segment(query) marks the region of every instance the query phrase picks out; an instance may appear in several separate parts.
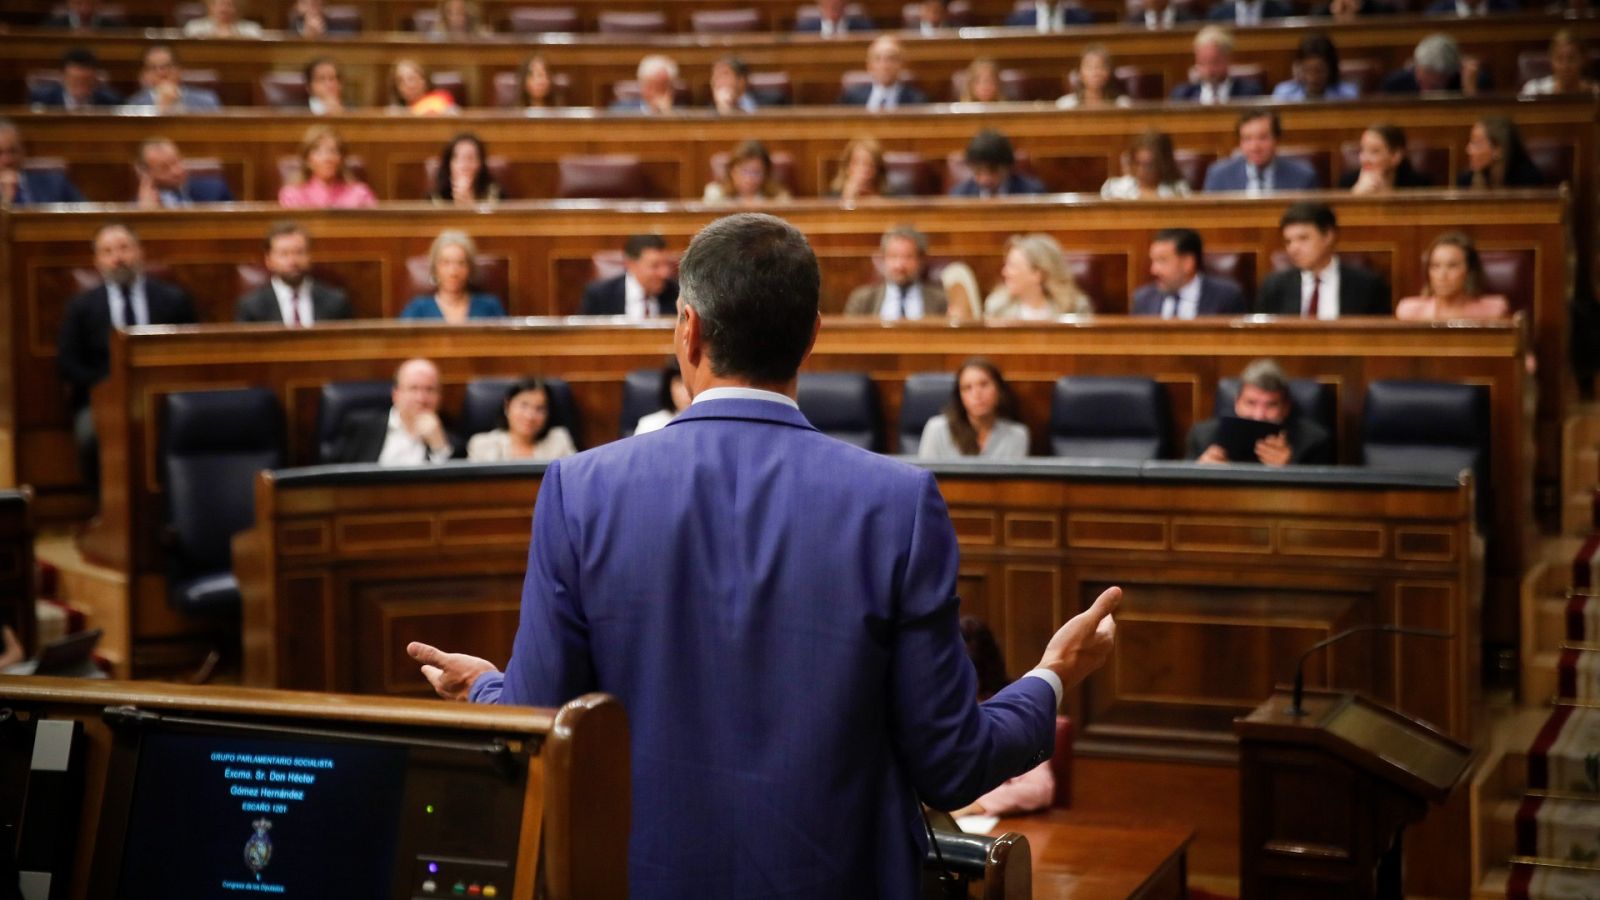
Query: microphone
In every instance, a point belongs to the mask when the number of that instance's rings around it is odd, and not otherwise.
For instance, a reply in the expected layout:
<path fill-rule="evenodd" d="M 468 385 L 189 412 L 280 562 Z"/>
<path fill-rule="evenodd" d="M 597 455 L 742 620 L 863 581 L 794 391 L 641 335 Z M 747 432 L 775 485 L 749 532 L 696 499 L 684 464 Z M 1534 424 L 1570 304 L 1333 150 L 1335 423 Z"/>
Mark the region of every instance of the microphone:
<path fill-rule="evenodd" d="M 1297 661 L 1292 693 L 1292 703 L 1287 712 L 1292 716 L 1301 717 L 1307 715 L 1302 705 L 1304 687 L 1304 663 L 1311 654 L 1325 647 L 1358 633 L 1373 632 L 1434 638 L 1453 638 L 1453 633 L 1433 629 L 1413 628 L 1384 624 L 1355 626 L 1316 643 L 1302 653 Z"/>

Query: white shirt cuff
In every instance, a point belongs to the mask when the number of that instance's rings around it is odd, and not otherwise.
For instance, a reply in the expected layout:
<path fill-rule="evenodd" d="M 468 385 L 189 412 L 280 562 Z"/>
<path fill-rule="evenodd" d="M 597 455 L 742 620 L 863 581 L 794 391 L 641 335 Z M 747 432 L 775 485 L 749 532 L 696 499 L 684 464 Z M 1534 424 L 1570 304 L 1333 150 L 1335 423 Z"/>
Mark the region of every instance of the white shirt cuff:
<path fill-rule="evenodd" d="M 1035 677 L 1045 681 L 1052 689 L 1055 696 L 1057 709 L 1061 705 L 1064 695 L 1064 688 L 1060 677 L 1052 671 L 1046 668 L 1036 668 L 1026 673 L 1023 677 Z"/>

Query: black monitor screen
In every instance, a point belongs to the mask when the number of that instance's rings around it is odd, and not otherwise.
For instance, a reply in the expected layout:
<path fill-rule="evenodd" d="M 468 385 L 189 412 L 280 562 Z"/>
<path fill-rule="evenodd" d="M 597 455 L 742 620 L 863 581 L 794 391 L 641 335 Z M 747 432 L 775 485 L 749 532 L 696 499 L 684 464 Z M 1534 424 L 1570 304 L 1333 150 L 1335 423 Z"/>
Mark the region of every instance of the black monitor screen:
<path fill-rule="evenodd" d="M 409 751 L 401 746 L 157 731 L 143 735 L 127 831 L 118 896 L 124 900 L 187 897 L 389 897 Z"/>

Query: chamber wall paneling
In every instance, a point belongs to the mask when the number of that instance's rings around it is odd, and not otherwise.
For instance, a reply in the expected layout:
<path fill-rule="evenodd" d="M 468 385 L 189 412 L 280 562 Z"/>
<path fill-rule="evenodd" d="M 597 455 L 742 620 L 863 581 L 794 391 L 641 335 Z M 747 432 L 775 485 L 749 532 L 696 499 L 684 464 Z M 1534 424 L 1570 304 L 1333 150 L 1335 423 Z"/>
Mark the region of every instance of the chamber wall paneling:
<path fill-rule="evenodd" d="M 1186 464 L 1078 464 L 1040 460 L 1023 466 L 933 465 L 960 539 L 962 612 L 985 617 L 1003 644 L 1014 678 L 1030 667 L 1055 629 L 1113 583 L 1126 588 L 1113 663 L 1068 697 L 1083 748 L 1215 756 L 1232 753 L 1231 722 L 1292 676 L 1295 657 L 1312 643 L 1353 625 L 1385 623 L 1438 628 L 1452 634 L 1448 641 L 1374 635 L 1342 643 L 1308 665 L 1309 682 L 1363 691 L 1464 739 L 1471 736 L 1477 657 L 1476 612 L 1469 592 L 1478 575 L 1470 488 L 1452 477 L 1382 476 L 1356 469 L 1255 470 L 1247 475 Z M 516 625 L 530 521 L 542 464 L 471 464 L 445 472 L 350 466 L 283 470 L 258 477 L 256 526 L 235 540 L 235 567 L 245 598 L 245 679 L 250 686 L 423 695 L 429 689 L 403 651 L 407 640 L 421 639 L 504 663 Z"/>

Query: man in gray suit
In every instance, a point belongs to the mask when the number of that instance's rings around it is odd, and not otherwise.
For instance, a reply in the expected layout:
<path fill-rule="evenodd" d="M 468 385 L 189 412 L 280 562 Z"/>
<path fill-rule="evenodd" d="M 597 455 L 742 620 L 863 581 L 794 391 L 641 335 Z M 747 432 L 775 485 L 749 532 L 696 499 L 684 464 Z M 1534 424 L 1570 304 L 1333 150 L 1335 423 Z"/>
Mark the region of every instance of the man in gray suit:
<path fill-rule="evenodd" d="M 1213 163 L 1207 170 L 1203 190 L 1207 192 L 1222 191 L 1244 191 L 1256 195 L 1280 191 L 1314 190 L 1320 187 L 1316 173 L 1309 165 L 1299 160 L 1277 157 L 1276 153 L 1281 135 L 1281 123 L 1275 111 L 1260 108 L 1247 111 L 1240 116 L 1236 126 L 1239 149 L 1233 156 Z"/>
<path fill-rule="evenodd" d="M 859 287 L 852 292 L 847 301 L 845 311 L 847 315 L 874 315 L 885 321 L 922 319 L 926 316 L 944 316 L 947 311 L 947 297 L 941 285 L 924 279 L 928 238 L 911 226 L 897 226 L 884 234 L 881 241 L 885 281 Z"/>
<path fill-rule="evenodd" d="M 154 107 L 156 112 L 163 114 L 178 112 L 214 112 L 222 107 L 216 92 L 183 84 L 181 65 L 172 47 L 164 44 L 155 44 L 147 47 L 142 54 L 140 75 L 141 89 L 125 101 L 129 105 Z"/>
<path fill-rule="evenodd" d="M 1157 232 L 1150 246 L 1150 271 L 1155 281 L 1138 289 L 1134 296 L 1132 315 L 1158 316 L 1164 319 L 1192 319 L 1198 316 L 1246 314 L 1248 309 L 1239 286 L 1231 281 L 1206 275 L 1201 270 L 1203 246 L 1201 237 L 1196 231 L 1186 228 L 1170 228 Z"/>
<path fill-rule="evenodd" d="M 309 274 L 310 266 L 309 235 L 295 222 L 282 222 L 273 226 L 266 237 L 264 263 L 270 275 L 269 282 L 239 298 L 236 305 L 236 320 L 240 322 L 267 322 L 299 327 L 309 326 L 322 321 L 348 319 L 352 317 L 351 303 L 345 293 L 335 288 L 314 283 Z"/>

